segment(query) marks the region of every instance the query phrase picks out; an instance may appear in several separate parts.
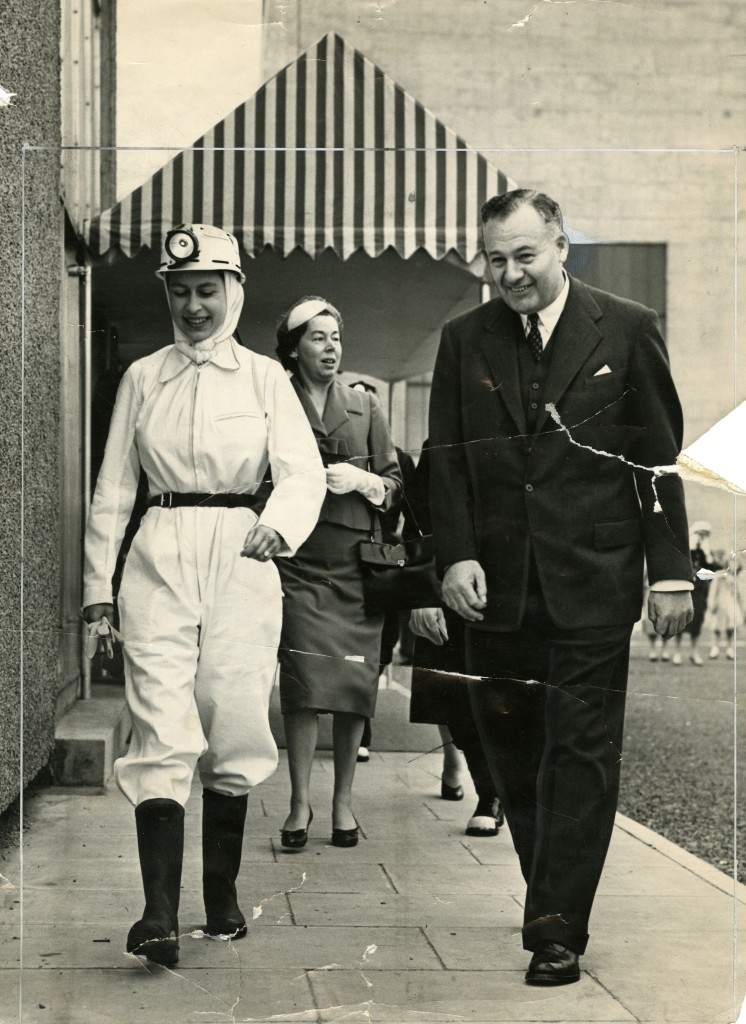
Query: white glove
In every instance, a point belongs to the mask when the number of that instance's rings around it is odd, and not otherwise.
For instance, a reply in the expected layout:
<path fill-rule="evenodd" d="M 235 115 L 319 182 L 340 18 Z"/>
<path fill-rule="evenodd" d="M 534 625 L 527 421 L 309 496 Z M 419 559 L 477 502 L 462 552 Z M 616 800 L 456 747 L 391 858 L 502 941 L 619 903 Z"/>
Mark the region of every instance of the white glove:
<path fill-rule="evenodd" d="M 326 481 L 328 490 L 335 494 L 344 494 L 356 491 L 374 504 L 381 505 L 385 497 L 385 486 L 381 478 L 374 474 L 348 463 L 340 463 L 326 468 Z"/>
<path fill-rule="evenodd" d="M 113 641 L 122 642 L 122 635 L 112 626 L 107 617 L 103 616 L 99 620 L 86 624 L 87 632 L 85 643 L 85 655 L 89 660 L 93 658 L 99 648 L 104 652 L 110 661 L 113 657 Z"/>
<path fill-rule="evenodd" d="M 409 629 L 416 635 L 426 639 L 438 646 L 442 646 L 444 642 L 448 640 L 448 633 L 443 610 L 439 607 L 415 609 L 410 612 Z"/>

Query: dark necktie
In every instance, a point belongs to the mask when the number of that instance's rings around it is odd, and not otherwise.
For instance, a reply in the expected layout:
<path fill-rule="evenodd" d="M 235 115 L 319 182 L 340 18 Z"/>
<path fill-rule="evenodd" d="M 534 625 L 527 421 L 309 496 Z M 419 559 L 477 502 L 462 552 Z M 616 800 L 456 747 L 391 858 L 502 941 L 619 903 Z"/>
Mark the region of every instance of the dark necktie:
<path fill-rule="evenodd" d="M 527 340 L 530 350 L 535 362 L 539 361 L 543 352 L 543 348 L 542 337 L 538 325 L 539 315 L 536 313 L 530 313 L 527 318 L 529 329 L 527 336 Z"/>

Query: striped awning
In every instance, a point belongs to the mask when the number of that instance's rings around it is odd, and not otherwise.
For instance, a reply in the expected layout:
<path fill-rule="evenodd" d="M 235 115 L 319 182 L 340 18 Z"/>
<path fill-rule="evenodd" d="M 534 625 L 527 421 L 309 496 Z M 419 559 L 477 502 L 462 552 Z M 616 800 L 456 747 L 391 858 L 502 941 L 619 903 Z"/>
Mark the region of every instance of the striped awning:
<path fill-rule="evenodd" d="M 85 233 L 92 252 L 101 255 L 112 249 L 133 257 L 143 246 L 158 251 L 166 230 L 183 221 L 214 223 L 234 233 L 245 253 L 254 257 L 268 245 L 284 257 L 297 247 L 314 257 L 329 248 L 345 259 L 359 249 L 374 257 L 390 247 L 405 259 L 421 248 L 438 260 L 451 251 L 470 264 L 480 250 L 479 207 L 486 198 L 516 186 L 362 54 L 331 32 L 262 86 L 255 95 L 153 175 L 150 180 L 88 224 Z"/>

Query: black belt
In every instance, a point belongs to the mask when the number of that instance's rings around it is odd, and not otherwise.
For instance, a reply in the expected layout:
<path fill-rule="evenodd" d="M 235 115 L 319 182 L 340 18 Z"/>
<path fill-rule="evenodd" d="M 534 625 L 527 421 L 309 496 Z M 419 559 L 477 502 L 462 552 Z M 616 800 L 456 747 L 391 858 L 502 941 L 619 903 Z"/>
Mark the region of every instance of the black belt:
<path fill-rule="evenodd" d="M 157 507 L 163 508 L 190 507 L 207 507 L 250 508 L 258 502 L 255 495 L 243 493 L 198 493 L 168 492 L 150 498 L 148 502 L 148 508 Z"/>

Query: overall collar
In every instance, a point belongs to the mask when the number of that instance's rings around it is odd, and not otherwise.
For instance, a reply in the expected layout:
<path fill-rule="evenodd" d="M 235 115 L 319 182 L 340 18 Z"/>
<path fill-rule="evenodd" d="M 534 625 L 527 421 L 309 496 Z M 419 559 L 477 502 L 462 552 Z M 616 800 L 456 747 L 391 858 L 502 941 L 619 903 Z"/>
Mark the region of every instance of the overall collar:
<path fill-rule="evenodd" d="M 158 377 L 158 382 L 163 383 L 183 372 L 188 366 L 197 365 L 185 355 L 172 345 L 168 350 L 162 364 Z M 213 365 L 225 370 L 233 371 L 239 369 L 240 365 L 236 351 L 236 343 L 232 337 L 217 345 L 211 359 L 201 366 Z"/>

